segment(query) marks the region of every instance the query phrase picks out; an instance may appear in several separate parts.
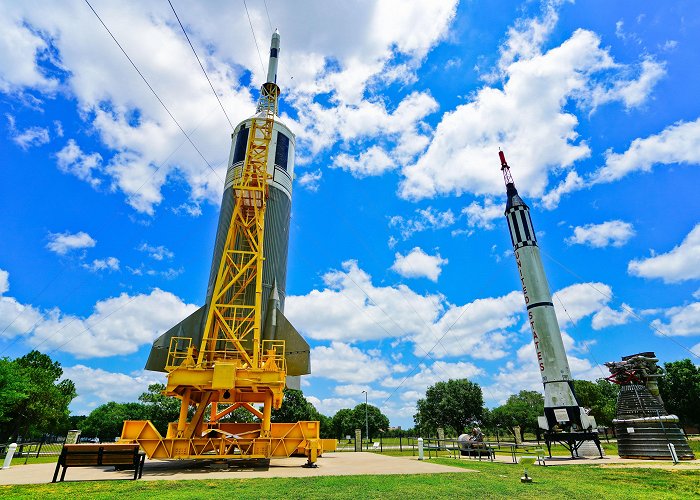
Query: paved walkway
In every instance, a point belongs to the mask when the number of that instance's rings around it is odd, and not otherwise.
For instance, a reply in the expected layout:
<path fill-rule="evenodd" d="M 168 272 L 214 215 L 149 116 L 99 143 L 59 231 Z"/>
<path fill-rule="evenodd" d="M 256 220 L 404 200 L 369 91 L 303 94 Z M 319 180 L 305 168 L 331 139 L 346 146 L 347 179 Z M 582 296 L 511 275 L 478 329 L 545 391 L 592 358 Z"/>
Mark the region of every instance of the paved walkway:
<path fill-rule="evenodd" d="M 394 457 L 372 453 L 325 453 L 318 461 L 318 468 L 311 469 L 300 467 L 306 462 L 306 458 L 289 458 L 272 460 L 269 468 L 235 467 L 223 469 L 211 462 L 193 461 L 168 461 L 146 460 L 142 480 L 230 479 L 256 478 L 263 477 L 306 477 L 352 475 L 413 474 L 442 473 L 459 473 L 478 472 L 474 470 L 446 466 L 416 459 L 411 457 Z M 38 484 L 51 482 L 56 464 L 23 465 L 0 471 L 0 484 Z M 133 476 L 133 471 L 114 471 L 114 467 L 76 467 L 67 469 L 65 481 L 129 479 Z"/>

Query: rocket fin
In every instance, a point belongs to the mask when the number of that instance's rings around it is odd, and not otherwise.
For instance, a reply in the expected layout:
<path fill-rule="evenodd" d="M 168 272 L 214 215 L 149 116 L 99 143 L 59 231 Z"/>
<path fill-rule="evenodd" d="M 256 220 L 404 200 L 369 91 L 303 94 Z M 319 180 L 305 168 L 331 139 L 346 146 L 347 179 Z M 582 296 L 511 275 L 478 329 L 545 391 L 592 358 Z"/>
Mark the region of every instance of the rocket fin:
<path fill-rule="evenodd" d="M 202 306 L 189 316 L 163 334 L 154 341 L 145 368 L 147 370 L 165 372 L 165 366 L 172 337 L 187 337 L 192 338 L 192 344 L 198 347 L 201 342 L 202 334 L 202 322 L 206 306 Z"/>
<path fill-rule="evenodd" d="M 309 345 L 306 341 L 297 331 L 286 318 L 281 311 L 277 310 L 277 320 L 276 339 L 285 341 L 285 354 L 287 369 L 287 375 L 296 376 L 310 374 L 310 349 Z"/>

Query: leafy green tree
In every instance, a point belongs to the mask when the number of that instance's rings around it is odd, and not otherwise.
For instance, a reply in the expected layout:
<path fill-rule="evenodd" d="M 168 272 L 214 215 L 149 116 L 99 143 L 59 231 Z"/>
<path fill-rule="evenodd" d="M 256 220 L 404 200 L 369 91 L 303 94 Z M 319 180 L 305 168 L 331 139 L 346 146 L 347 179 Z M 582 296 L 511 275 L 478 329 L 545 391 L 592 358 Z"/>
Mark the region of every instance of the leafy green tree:
<path fill-rule="evenodd" d="M 20 435 L 24 437 L 37 437 L 44 433 L 57 432 L 67 425 L 69 416 L 68 405 L 76 397 L 75 384 L 69 379 L 60 380 L 63 374 L 60 363 L 54 361 L 46 355 L 35 350 L 12 361 L 4 357 L 0 363 L 0 393 L 2 397 L 0 407 L 0 441 L 15 439 Z"/>
<path fill-rule="evenodd" d="M 541 433 L 538 424 L 538 416 L 544 415 L 544 398 L 540 392 L 523 390 L 516 395 L 511 395 L 508 399 L 505 404 L 494 409 L 490 413 L 490 417 L 493 423 L 498 425 L 506 429 L 515 437 L 515 427 L 520 425 L 520 437 L 524 438 L 524 433 L 528 431 L 534 433 L 539 437 Z"/>
<path fill-rule="evenodd" d="M 124 420 L 149 420 L 149 408 L 146 404 L 133 402 L 127 403 L 108 402 L 95 408 L 82 423 L 82 435 L 86 437 L 97 437 L 102 441 L 111 442 L 117 437 L 121 435 Z"/>
<path fill-rule="evenodd" d="M 4 442 L 8 440 L 13 431 L 16 427 L 16 420 L 18 415 L 21 411 L 21 406 L 26 400 L 30 391 L 29 380 L 25 373 L 17 369 L 16 363 L 5 357 L 0 360 L 0 400 L 3 404 L 0 404 L 0 442 Z"/>
<path fill-rule="evenodd" d="M 347 408 L 338 410 L 331 420 L 332 432 L 333 438 L 342 439 L 349 435 L 354 438 L 354 429 L 352 420 L 353 416 L 353 410 Z"/>
<path fill-rule="evenodd" d="M 302 391 L 293 389 L 284 388 L 284 399 L 281 408 L 278 410 L 272 410 L 271 415 L 271 422 L 287 422 L 310 421 L 319 420 L 319 413 L 315 408 L 304 396 Z"/>
<path fill-rule="evenodd" d="M 361 403 L 354 408 L 351 413 L 350 422 L 353 431 L 348 433 L 354 437 L 354 430 L 358 428 L 362 430 L 362 435 L 366 435 L 365 426 L 365 422 L 367 421 L 370 441 L 384 431 L 389 428 L 389 419 L 382 413 L 378 407 L 369 404 Z"/>
<path fill-rule="evenodd" d="M 677 361 L 665 363 L 664 368 L 666 372 L 665 376 L 659 379 L 659 389 L 667 411 L 678 416 L 682 424 L 700 426 L 700 367 L 694 365 L 690 359 L 685 359 Z"/>
<path fill-rule="evenodd" d="M 609 427 L 612 426 L 612 421 L 615 417 L 616 413 L 616 408 L 617 396 L 619 392 L 619 386 L 601 378 L 593 382 L 582 380 L 574 380 L 574 388 L 578 402 L 583 407 L 589 410 L 589 414 L 595 417 L 597 424 Z"/>
<path fill-rule="evenodd" d="M 145 405 L 148 418 L 163 436 L 167 434 L 168 423 L 177 421 L 179 417 L 180 403 L 180 399 L 161 394 L 165 389 L 165 385 L 160 383 L 156 383 L 148 386 L 148 390 L 139 396 L 139 401 Z"/>
<path fill-rule="evenodd" d="M 248 423 L 259 421 L 254 415 L 245 408 L 239 407 L 234 410 L 220 419 L 221 422 Z M 221 411 L 221 408 L 218 410 Z"/>
<path fill-rule="evenodd" d="M 481 421 L 483 410 L 483 395 L 479 385 L 466 379 L 451 379 L 446 382 L 438 382 L 427 389 L 425 398 L 417 401 L 417 413 L 413 416 L 417 428 L 420 432 L 434 435 L 439 427 L 445 428 L 446 433 L 455 435 L 464 432 L 470 424 Z"/>

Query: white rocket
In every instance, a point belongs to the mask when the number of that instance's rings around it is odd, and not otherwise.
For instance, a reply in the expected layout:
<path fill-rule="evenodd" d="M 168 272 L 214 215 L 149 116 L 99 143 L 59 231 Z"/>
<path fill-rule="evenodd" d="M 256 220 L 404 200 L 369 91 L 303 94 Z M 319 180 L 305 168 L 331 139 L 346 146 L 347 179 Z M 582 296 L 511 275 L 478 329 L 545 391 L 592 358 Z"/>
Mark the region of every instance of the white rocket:
<path fill-rule="evenodd" d="M 534 229 L 531 221 L 529 208 L 518 194 L 503 152 L 499 151 L 501 166 L 507 190 L 507 200 L 505 215 L 507 220 L 533 338 L 539 369 L 544 387 L 544 402 L 545 416 L 539 418 L 539 424 L 542 429 L 551 430 L 556 424 L 563 430 L 577 431 L 596 426 L 594 419 L 586 414 L 579 405 L 575 396 L 572 378 L 553 304 L 552 297 L 543 267 Z"/>

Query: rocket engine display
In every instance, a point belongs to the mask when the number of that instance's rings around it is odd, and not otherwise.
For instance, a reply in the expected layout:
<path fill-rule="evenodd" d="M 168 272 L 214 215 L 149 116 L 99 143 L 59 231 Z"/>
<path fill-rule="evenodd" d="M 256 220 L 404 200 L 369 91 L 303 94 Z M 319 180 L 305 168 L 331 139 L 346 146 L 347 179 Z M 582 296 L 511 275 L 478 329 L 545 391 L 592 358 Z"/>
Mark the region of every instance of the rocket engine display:
<path fill-rule="evenodd" d="M 537 363 L 544 388 L 544 416 L 539 418 L 539 426 L 553 435 L 555 431 L 571 434 L 583 433 L 579 436 L 573 435 L 573 441 L 597 440 L 597 432 L 590 432 L 597 427 L 594 418 L 586 414 L 577 401 L 574 391 L 573 382 L 549 287 L 542 263 L 538 245 L 528 206 L 519 195 L 507 164 L 503 151 L 498 151 L 506 187 L 507 199 L 505 213 L 524 297 L 529 323 L 532 333 Z M 574 445 L 572 456 L 578 446 Z"/>

